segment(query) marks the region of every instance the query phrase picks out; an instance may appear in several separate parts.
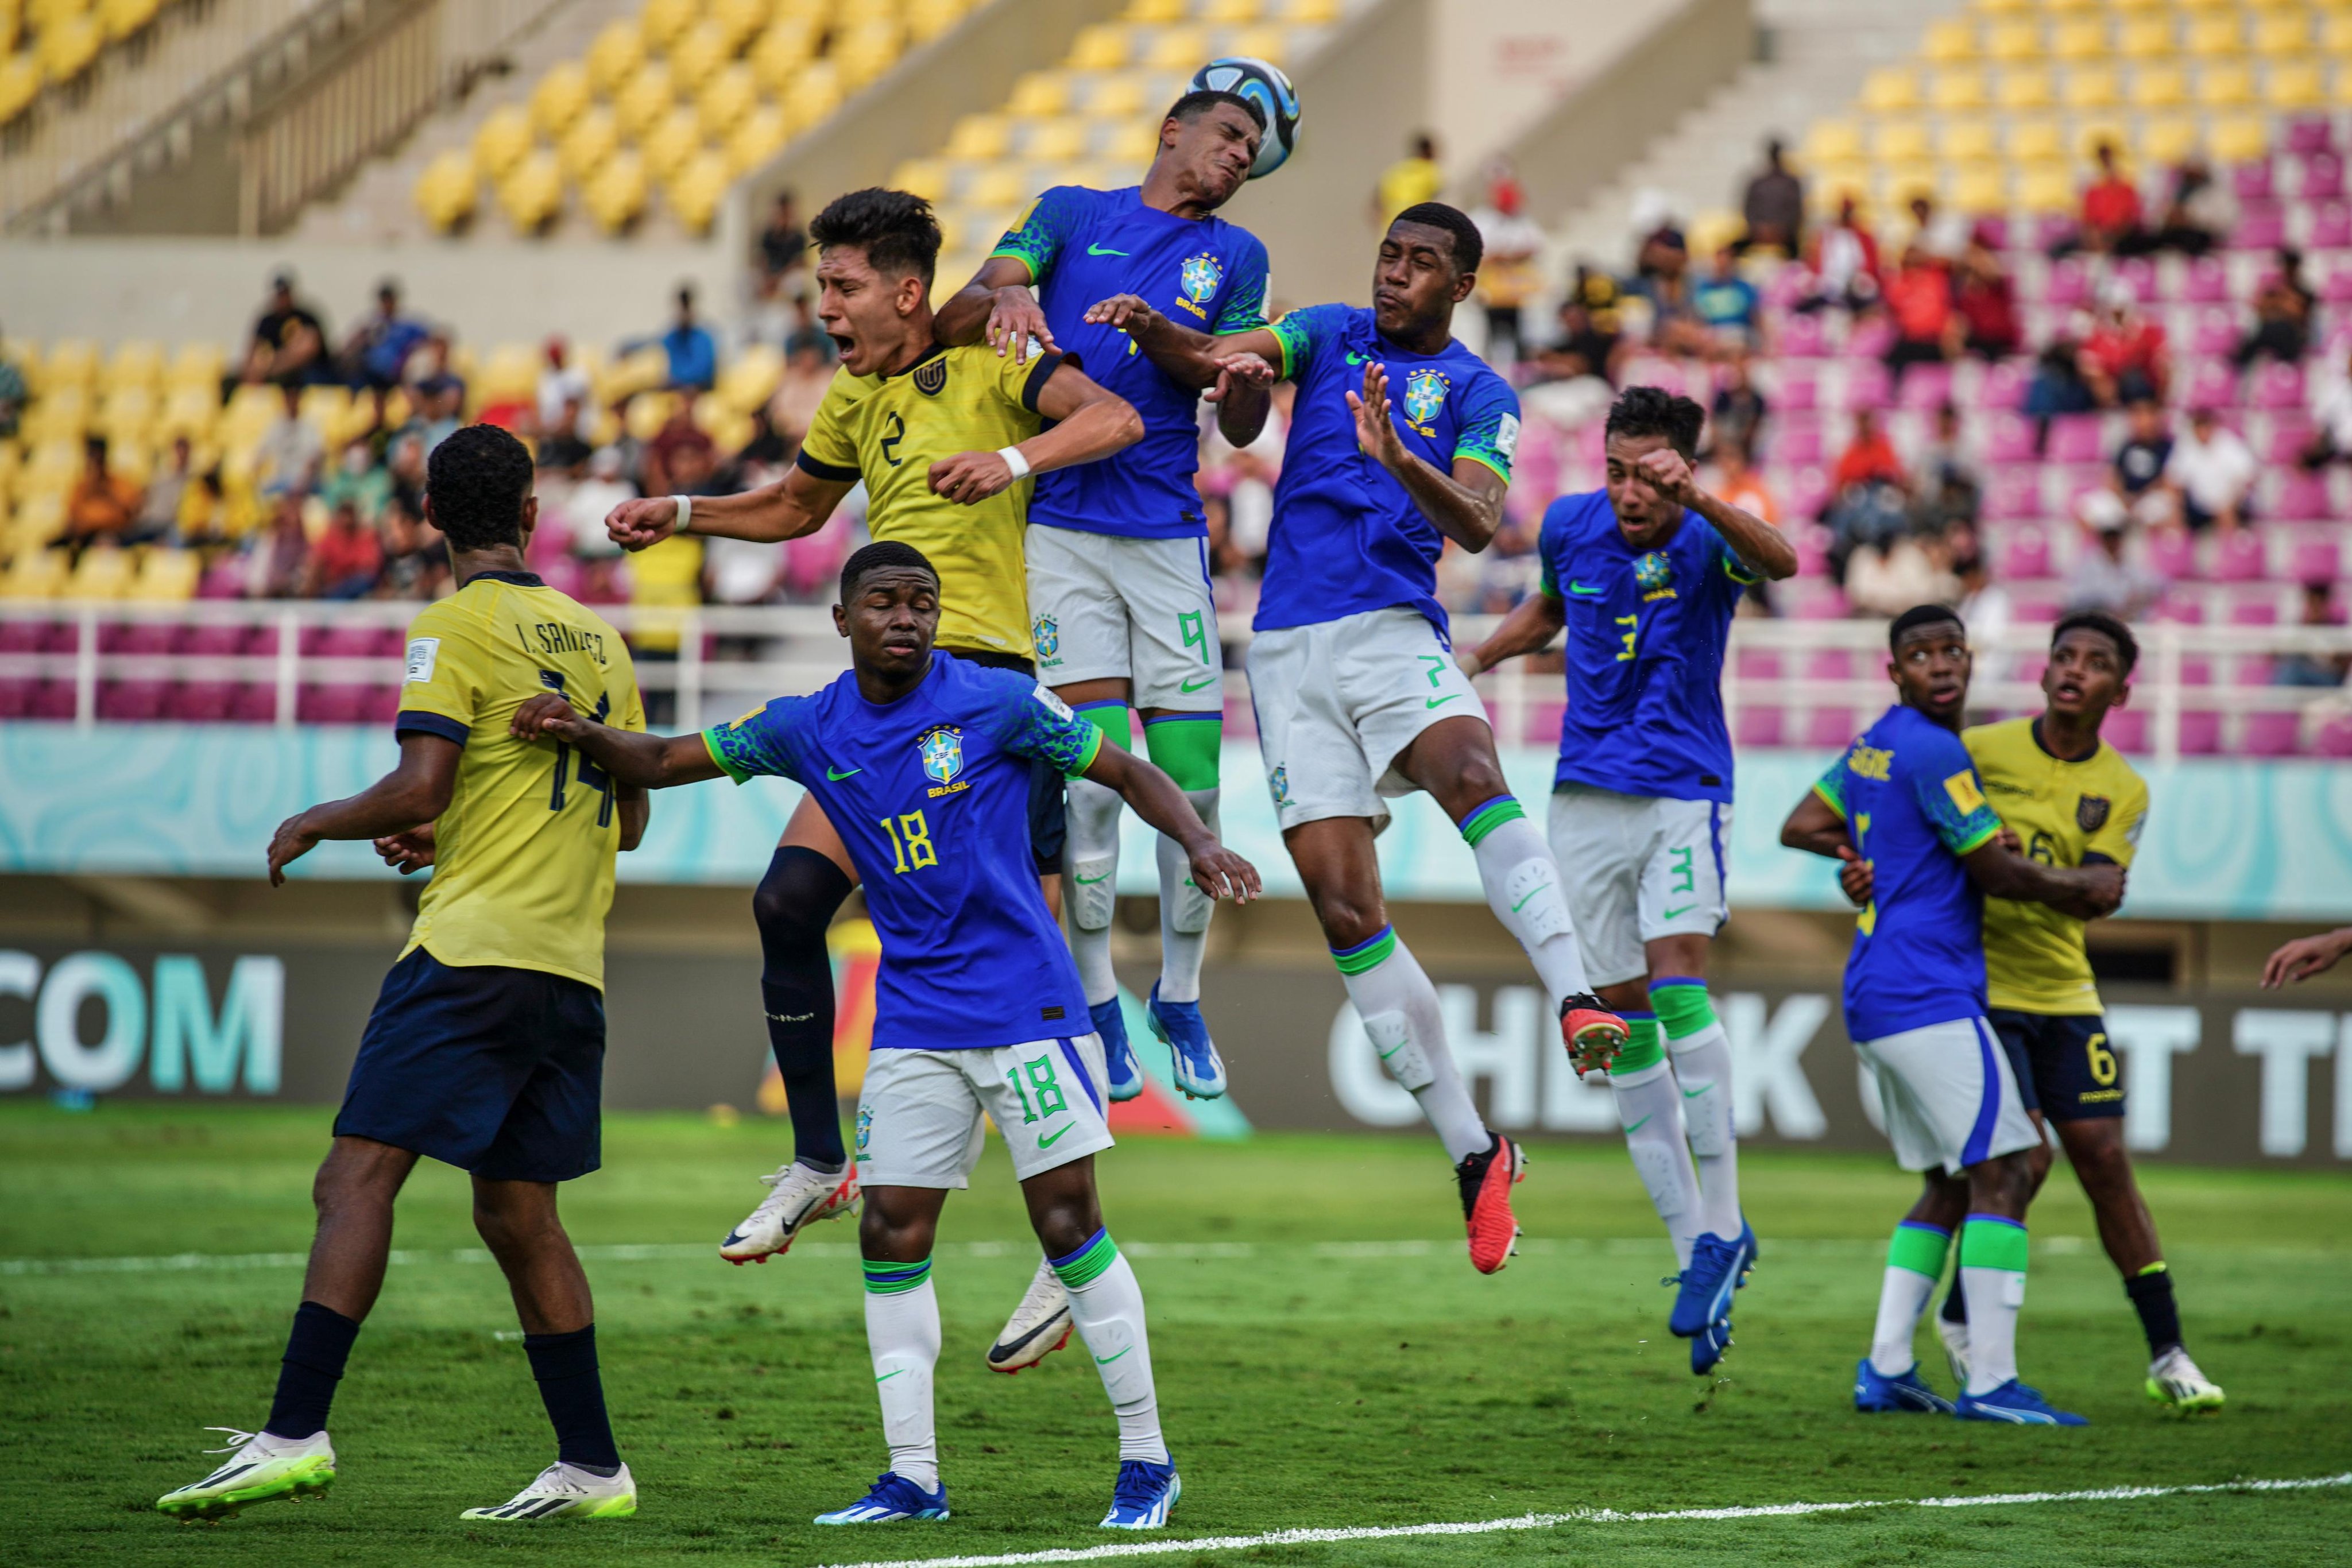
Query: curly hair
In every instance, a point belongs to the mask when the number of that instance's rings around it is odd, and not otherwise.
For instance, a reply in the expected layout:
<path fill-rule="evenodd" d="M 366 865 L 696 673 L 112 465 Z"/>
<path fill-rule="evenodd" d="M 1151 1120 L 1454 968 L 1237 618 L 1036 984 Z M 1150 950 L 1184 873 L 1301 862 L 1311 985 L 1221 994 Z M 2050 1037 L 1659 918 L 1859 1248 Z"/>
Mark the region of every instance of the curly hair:
<path fill-rule="evenodd" d="M 533 463 L 530 451 L 511 433 L 492 424 L 475 424 L 458 429 L 436 446 L 428 458 L 426 493 L 435 524 L 446 537 L 451 549 L 471 551 L 522 543 L 522 512 L 533 486 Z"/>
<path fill-rule="evenodd" d="M 1695 460 L 1706 412 L 1692 399 L 1654 386 L 1639 385 L 1628 388 L 1612 404 L 1604 427 L 1604 439 L 1622 435 L 1629 437 L 1663 436 L 1685 461 Z"/>

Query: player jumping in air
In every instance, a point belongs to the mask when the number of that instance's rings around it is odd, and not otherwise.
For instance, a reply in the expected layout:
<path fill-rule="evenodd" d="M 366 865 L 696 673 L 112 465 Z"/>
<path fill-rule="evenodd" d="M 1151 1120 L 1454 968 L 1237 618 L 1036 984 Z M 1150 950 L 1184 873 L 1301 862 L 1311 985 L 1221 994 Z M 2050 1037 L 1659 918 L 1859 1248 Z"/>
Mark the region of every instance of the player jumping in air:
<path fill-rule="evenodd" d="M 1739 1202 L 1729 1045 L 1705 988 L 1709 944 L 1727 915 L 1724 860 L 1733 798 L 1733 753 L 1720 698 L 1729 623 L 1747 585 L 1795 572 L 1795 550 L 1776 528 L 1704 492 L 1691 473 L 1705 413 L 1694 401 L 1640 386 L 1619 397 L 1606 420 L 1606 489 L 1555 500 L 1541 527 L 1541 585 L 1461 664 L 1473 676 L 1514 655 L 1538 651 L 1565 627 L 1568 692 L 1548 835 L 1557 861 L 1579 868 L 1568 899 L 1601 999 L 1626 1020 L 1632 1040 L 1607 1072 L 1633 1161 L 1669 1235 L 1680 1271 L 1670 1331 L 1691 1339 L 1692 1371 L 1709 1373 L 1729 1345 L 1732 1296 L 1757 1256 Z"/>
<path fill-rule="evenodd" d="M 1433 572 L 1444 538 L 1481 551 L 1496 532 L 1518 432 L 1517 401 L 1504 381 L 1450 335 L 1452 311 L 1475 287 L 1482 242 L 1466 214 L 1433 202 L 1401 213 L 1381 242 L 1370 310 L 1328 304 L 1292 312 L 1272 328 L 1213 338 L 1172 320 L 1134 295 L 1099 302 L 1088 319 L 1122 329 L 1172 376 L 1200 385 L 1223 373 L 1290 377 L 1299 385 L 1247 666 L 1269 786 L 1283 834 L 1364 1029 L 1397 1081 L 1413 1093 L 1455 1165 L 1474 1266 L 1489 1274 L 1504 1267 L 1517 1232 L 1508 1196 L 1524 1166 L 1519 1146 L 1485 1126 L 1447 1048 L 1435 988 L 1387 923 L 1373 840 L 1389 817 L 1385 799 L 1425 789 L 1450 816 L 1474 851 L 1489 905 L 1535 963 L 1572 1055 L 1602 1066 L 1626 1040 L 1625 1026 L 1591 994 L 1554 855 L 1507 789 L 1481 701 L 1454 661 Z"/>
<path fill-rule="evenodd" d="M 158 1510 L 183 1520 L 220 1519 L 250 1503 L 322 1492 L 336 1477 L 336 1456 L 325 1428 L 336 1385 L 387 1269 L 395 1197 L 421 1155 L 471 1172 L 476 1227 L 510 1284 L 533 1376 L 558 1438 L 558 1460 L 509 1501 L 462 1515 L 484 1522 L 627 1517 L 636 1511 L 634 1480 L 616 1451 L 599 1379 L 590 1287 L 557 1213 L 557 1185 L 599 1168 L 604 924 L 614 894 L 615 850 L 635 848 L 647 823 L 646 799 L 562 746 L 512 738 L 509 720 L 535 694 L 557 693 L 625 731 L 644 727 L 631 654 L 612 626 L 525 570 L 525 548 L 537 518 L 530 454 L 507 432 L 480 424 L 455 432 L 431 454 L 425 514 L 447 537 L 457 590 L 413 622 L 396 726 L 401 762 L 360 795 L 313 807 L 278 826 L 268 851 L 270 882 L 322 840 L 370 840 L 403 872 L 433 865 L 406 948 L 388 975 L 362 1039 L 329 1154 L 313 1185 L 319 1223 L 270 1411 L 258 1432 L 230 1431 L 229 1459 L 208 1477 L 161 1498 Z"/>
<path fill-rule="evenodd" d="M 1094 460 L 1138 441 L 1144 430 L 1133 409 L 1055 352 L 1020 364 L 982 347 L 941 348 L 935 342 L 929 290 L 941 235 L 927 203 L 907 193 L 869 188 L 837 198 L 810 225 L 819 254 L 820 321 L 842 350 L 842 362 L 793 468 L 780 482 L 725 497 L 653 497 L 622 503 L 607 519 L 614 538 L 635 549 L 678 532 L 774 541 L 815 532 L 861 479 L 869 492 L 868 527 L 875 538 L 903 540 L 922 549 L 949 585 L 938 631 L 942 644 L 966 662 L 1030 674 L 1032 647 L 1024 592 L 1024 531 L 1030 476 Z M 771 1192 L 721 1242 L 720 1256 L 740 1264 L 785 1251 L 804 1225 L 849 1211 L 858 1194 L 841 1136 L 832 1053 L 835 998 L 824 933 L 857 879 L 853 859 L 814 793 L 798 806 L 752 901 L 763 950 L 762 1007 L 794 1129 L 795 1159 L 765 1178 Z M 1035 770 L 1032 846 L 1040 873 L 1058 873 L 1064 833 L 1062 780 L 1050 768 Z"/>
<path fill-rule="evenodd" d="M 1181 1490 L 1159 1424 L 1142 1292 L 1099 1215 L 1091 1156 L 1113 1144 L 1105 1121 L 1107 1074 L 1100 1039 L 1087 1027 L 1078 975 L 1034 877 L 1026 821 L 1034 760 L 1115 789 L 1149 824 L 1183 842 L 1196 883 L 1209 896 L 1255 897 L 1255 871 L 1220 845 L 1165 773 L 1113 745 L 1032 679 L 932 648 L 943 611 L 941 582 L 923 556 L 902 542 L 878 542 L 858 550 L 845 566 L 836 623 L 850 642 L 853 670 L 811 697 L 780 698 L 719 728 L 672 738 L 633 735 L 594 723 L 553 695 L 528 706 L 515 723 L 563 739 L 619 780 L 647 788 L 772 774 L 798 779 L 840 828 L 882 943 L 871 1061 L 857 1116 L 867 1333 L 891 1465 L 861 1500 L 816 1522 L 851 1524 L 949 1516 L 936 1446 L 931 1380 L 941 1336 L 929 1260 L 947 1190 L 964 1187 L 983 1143 L 983 1113 L 1003 1133 L 1032 1218 L 1118 1416 L 1121 1466 L 1105 1528 L 1160 1527 Z"/>
<path fill-rule="evenodd" d="M 2133 1171 L 2124 1137 L 2125 1092 L 2105 1027 L 2080 918 L 2046 904 L 1994 898 L 1985 904 L 1983 930 L 1991 1023 L 2006 1051 L 2025 1106 L 2037 1124 L 2053 1124 L 2096 1216 L 2101 1239 L 2140 1318 L 2151 1355 L 2145 1385 L 2148 1396 L 2185 1413 L 2220 1408 L 2225 1397 L 2185 1351 L 2169 1269 Z M 1994 810 L 2021 852 L 2038 862 L 2063 867 L 2105 863 L 2129 867 L 2149 806 L 2147 785 L 2099 732 L 2106 713 L 2126 701 L 2138 646 L 2126 625 L 2105 613 L 2082 611 L 2057 622 L 2041 684 L 2048 705 L 2042 715 L 1966 729 L 1961 736 Z M 1967 1292 L 1955 1282 L 1937 1324 L 1957 1379 L 1966 1380 L 1969 1354 Z M 1857 905 L 1870 904 L 1874 882 L 1871 862 L 1856 859 L 1842 867 L 1842 884 Z M 2035 1194 L 2047 1177 L 2053 1157 L 2046 1141 L 2031 1151 Z"/>
<path fill-rule="evenodd" d="M 1783 823 L 1782 843 L 1822 855 L 1872 862 L 1875 897 L 1860 915 L 1843 986 L 1847 1031 L 1877 1082 L 1886 1132 L 1902 1168 L 1926 1173 L 1925 1191 L 1893 1235 L 1871 1352 L 1856 1366 L 1853 1402 L 1864 1412 L 1955 1412 L 1963 1418 L 2043 1425 L 2084 1425 L 2084 1417 L 2055 1409 L 2017 1376 L 2015 1328 L 2025 1293 L 2028 1241 L 2024 1219 L 2033 1187 L 2032 1151 L 2042 1144 L 2009 1060 L 1988 1019 L 1981 906 L 1986 896 L 2050 904 L 2078 919 L 2105 916 L 2121 903 L 2125 873 L 2117 863 L 2050 866 L 2011 851 L 1958 733 L 1972 662 L 1963 626 L 1948 608 L 1919 605 L 1891 623 L 1889 672 L 1900 700 L 1851 746 Z M 1956 1231 L 1972 1334 L 1967 1378 L 1952 1402 L 1937 1396 L 1917 1375 L 1912 1342 Z"/>
<path fill-rule="evenodd" d="M 1176 379 L 1142 356 L 1118 329 L 1085 319 L 1091 304 L 1117 293 L 1139 295 L 1207 330 L 1229 334 L 1265 325 L 1266 250 L 1252 235 L 1213 216 L 1246 180 L 1265 127 L 1262 110 L 1232 92 L 1191 91 L 1163 116 L 1157 155 L 1139 186 L 1108 192 L 1059 185 L 1037 197 L 967 286 L 940 308 L 936 328 L 942 343 L 986 342 L 1019 361 L 1035 340 L 1067 352 L 1143 417 L 1145 439 L 1107 460 L 1041 476 L 1029 507 L 1026 557 L 1029 605 L 1040 675 L 1064 700 L 1124 747 L 1132 743 L 1130 706 L 1140 716 L 1150 756 L 1177 780 L 1213 830 L 1217 821 L 1223 675 L 1204 520 L 1193 478 L 1200 447 L 1198 399 L 1211 382 Z M 1080 779 L 1068 786 L 1067 901 L 1074 948 L 1095 1025 L 1105 1040 L 1116 1100 L 1139 1094 L 1143 1080 L 1129 1052 L 1109 951 L 1119 840 L 1119 802 L 1112 792 Z M 1211 903 L 1191 885 L 1181 844 L 1162 836 L 1158 850 L 1162 961 L 1146 1011 L 1153 1032 L 1171 1046 L 1175 1083 L 1187 1094 L 1211 1099 L 1224 1092 L 1226 1077 L 1197 1005 Z M 1260 434 L 1268 403 L 1262 388 L 1212 389 L 1226 439 L 1244 446 Z"/>

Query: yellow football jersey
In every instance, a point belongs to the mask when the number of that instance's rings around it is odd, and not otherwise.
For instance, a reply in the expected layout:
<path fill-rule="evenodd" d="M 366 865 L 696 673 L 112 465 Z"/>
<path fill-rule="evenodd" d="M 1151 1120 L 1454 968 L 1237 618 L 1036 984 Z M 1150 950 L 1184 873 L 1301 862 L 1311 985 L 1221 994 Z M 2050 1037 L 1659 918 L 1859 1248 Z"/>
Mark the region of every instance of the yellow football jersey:
<path fill-rule="evenodd" d="M 613 898 L 619 829 L 614 788 L 602 772 L 563 744 L 513 739 L 507 727 L 519 705 L 539 692 L 559 690 L 580 710 L 616 727 L 642 731 L 646 722 L 630 653 L 618 632 L 596 614 L 529 574 L 484 573 L 422 612 L 411 624 L 397 727 L 443 736 L 464 746 L 449 805 L 437 821 L 436 862 L 404 955 L 421 946 L 452 967 L 500 966 L 546 971 L 603 987 L 604 924 Z"/>
<path fill-rule="evenodd" d="M 2034 719 L 2021 718 L 1966 729 L 1962 736 L 1991 805 L 2030 857 L 2045 864 L 2074 868 L 2094 853 L 2127 867 L 2133 859 L 2149 806 L 2147 784 L 2110 744 L 2081 762 L 2063 761 L 2045 751 L 2034 735 Z M 2103 1010 L 2085 949 L 2084 923 L 2044 904 L 1988 898 L 1984 904 L 1983 931 L 1990 1007 L 2053 1015 L 2095 1015 Z"/>
<path fill-rule="evenodd" d="M 939 645 L 1034 657 L 1027 609 L 1024 536 L 1034 480 L 1023 479 L 985 501 L 966 507 L 934 494 L 928 480 L 930 464 L 970 451 L 992 451 L 1027 440 L 1044 428 L 1036 400 L 1064 356 L 1049 352 L 1022 363 L 984 345 L 932 350 L 905 371 L 886 376 L 856 376 L 839 370 L 814 414 L 799 462 L 820 478 L 865 482 L 869 495 L 867 526 L 873 538 L 902 540 L 929 557 L 941 576 L 941 613 L 936 639 Z"/>

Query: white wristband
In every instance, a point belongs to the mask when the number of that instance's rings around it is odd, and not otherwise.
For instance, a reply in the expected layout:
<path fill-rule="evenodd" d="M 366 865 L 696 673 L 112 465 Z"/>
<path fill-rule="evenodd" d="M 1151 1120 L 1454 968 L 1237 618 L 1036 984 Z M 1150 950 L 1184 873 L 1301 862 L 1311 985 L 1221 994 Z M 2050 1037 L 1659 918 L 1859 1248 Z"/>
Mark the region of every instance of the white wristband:
<path fill-rule="evenodd" d="M 688 533 L 692 511 L 692 497 L 682 495 L 674 495 L 669 497 L 675 508 L 674 533 L 684 534 Z"/>
<path fill-rule="evenodd" d="M 999 450 L 997 455 L 1004 459 L 1011 470 L 1013 478 L 1017 481 L 1029 476 L 1032 471 L 1030 464 L 1017 445 L 1009 445 Z"/>

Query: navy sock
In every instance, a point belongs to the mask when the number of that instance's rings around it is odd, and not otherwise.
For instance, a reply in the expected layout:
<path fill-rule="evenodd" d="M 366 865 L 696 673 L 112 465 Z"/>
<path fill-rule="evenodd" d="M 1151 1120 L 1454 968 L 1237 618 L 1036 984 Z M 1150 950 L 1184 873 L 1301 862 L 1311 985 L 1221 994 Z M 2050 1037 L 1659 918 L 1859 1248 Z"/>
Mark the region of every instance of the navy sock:
<path fill-rule="evenodd" d="M 1956 1323 L 1967 1323 L 1968 1318 L 1965 1293 L 1957 1274 L 1943 1302 L 1940 1316 L 1946 1322 Z"/>
<path fill-rule="evenodd" d="M 305 1300 L 295 1312 L 271 1409 L 262 1429 L 272 1437 L 304 1439 L 324 1429 L 333 1397 L 361 1324 L 320 1303 Z"/>
<path fill-rule="evenodd" d="M 2153 1361 L 2183 1343 L 2172 1281 L 2168 1268 L 2160 1262 L 2151 1270 L 2125 1280 L 2124 1287 L 2141 1322 Z"/>
<path fill-rule="evenodd" d="M 525 1336 L 524 1344 L 542 1401 L 558 1437 L 560 1460 L 604 1475 L 615 1473 L 621 1463 L 612 1432 L 599 1375 L 593 1324 L 572 1333 Z"/>
<path fill-rule="evenodd" d="M 824 933 L 854 884 L 829 858 L 813 850 L 795 846 L 777 849 L 752 901 L 763 952 L 761 992 L 771 1046 L 787 1097 L 798 1159 L 839 1170 L 845 1161 L 832 1057 L 836 1000 Z"/>

